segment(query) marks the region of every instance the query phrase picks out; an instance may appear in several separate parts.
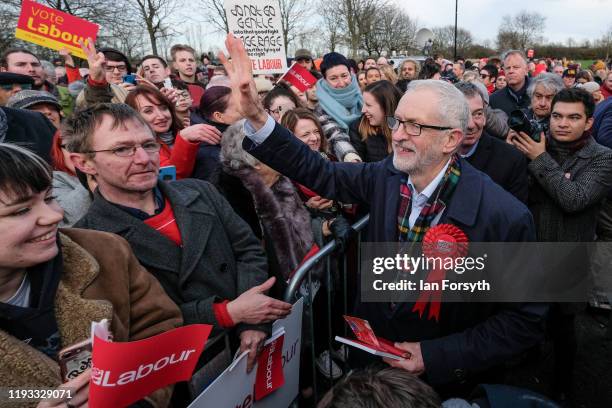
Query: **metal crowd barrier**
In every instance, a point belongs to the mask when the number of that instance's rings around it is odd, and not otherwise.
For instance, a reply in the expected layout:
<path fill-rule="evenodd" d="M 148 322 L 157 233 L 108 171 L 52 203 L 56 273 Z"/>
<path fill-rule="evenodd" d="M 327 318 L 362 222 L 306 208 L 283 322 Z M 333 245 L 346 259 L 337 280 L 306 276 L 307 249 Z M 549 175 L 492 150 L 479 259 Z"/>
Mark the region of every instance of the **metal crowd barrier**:
<path fill-rule="evenodd" d="M 340 253 L 336 252 L 338 246 L 336 242 L 332 241 L 321 248 L 318 253 L 302 264 L 294 274 L 285 291 L 284 300 L 289 303 L 294 303 L 299 290 L 306 279 L 308 291 L 308 298 L 304 305 L 308 315 L 310 342 L 310 351 L 312 374 L 312 384 L 315 403 L 320 400 L 318 385 L 318 371 L 316 365 L 316 360 L 314 332 L 315 328 L 313 312 L 313 281 L 312 272 L 316 266 L 325 261 L 325 272 L 321 277 L 328 283 L 320 287 L 325 289 L 327 300 L 328 343 L 326 348 L 330 354 L 329 375 L 328 384 L 330 389 L 333 385 L 335 380 L 331 377 L 332 369 L 332 353 L 334 341 L 332 334 L 332 312 L 331 308 L 334 289 L 332 274 L 332 254 L 336 255 L 342 290 L 342 314 L 347 314 L 348 310 L 347 297 L 348 293 L 347 276 L 347 252 Z M 357 257 L 356 262 L 357 268 L 359 268 L 361 235 L 369 220 L 369 215 L 368 214 L 351 226 L 357 232 L 356 241 Z M 344 326 L 344 337 L 347 333 L 346 324 Z M 358 272 L 353 279 L 358 279 Z M 304 345 L 304 336 L 301 341 Z M 359 287 L 359 281 L 356 286 Z M 302 337 L 305 334 L 303 330 Z"/>

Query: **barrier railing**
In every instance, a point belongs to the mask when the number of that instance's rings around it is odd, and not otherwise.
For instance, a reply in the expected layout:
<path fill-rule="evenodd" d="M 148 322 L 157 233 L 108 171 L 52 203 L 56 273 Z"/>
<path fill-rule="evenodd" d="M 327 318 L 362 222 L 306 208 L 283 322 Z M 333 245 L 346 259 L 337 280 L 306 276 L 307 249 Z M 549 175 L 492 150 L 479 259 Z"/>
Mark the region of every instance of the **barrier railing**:
<path fill-rule="evenodd" d="M 318 381 L 318 371 L 316 365 L 315 339 L 313 335 L 315 331 L 313 309 L 313 269 L 325 260 L 325 272 L 322 276 L 326 283 L 320 287 L 325 289 L 327 300 L 327 326 L 328 339 L 327 350 L 330 354 L 329 363 L 329 387 L 333 386 L 334 380 L 332 374 L 332 357 L 333 345 L 332 312 L 331 308 L 334 289 L 332 274 L 332 255 L 335 254 L 339 271 L 342 289 L 342 314 L 347 314 L 348 308 L 347 257 L 347 252 L 340 253 L 336 252 L 338 245 L 334 240 L 321 248 L 318 253 L 302 264 L 294 274 L 285 291 L 284 300 L 289 303 L 294 303 L 297 293 L 306 279 L 307 285 L 307 296 L 308 300 L 305 304 L 305 311 L 308 315 L 310 352 L 312 373 L 312 382 L 313 394 L 315 402 L 319 402 Z M 359 266 L 361 235 L 369 220 L 369 215 L 367 215 L 351 226 L 357 233 L 356 240 L 357 258 L 355 262 Z M 345 334 L 346 336 L 346 325 L 344 325 Z"/>

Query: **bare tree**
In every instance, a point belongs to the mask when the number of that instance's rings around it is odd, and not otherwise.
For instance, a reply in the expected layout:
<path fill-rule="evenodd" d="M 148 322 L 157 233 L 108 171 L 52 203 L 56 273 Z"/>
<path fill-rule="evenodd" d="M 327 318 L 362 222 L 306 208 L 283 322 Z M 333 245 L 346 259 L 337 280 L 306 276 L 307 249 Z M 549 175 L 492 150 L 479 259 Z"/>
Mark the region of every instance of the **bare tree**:
<path fill-rule="evenodd" d="M 149 38 L 152 52 L 155 55 L 159 55 L 158 48 L 158 39 L 162 37 L 168 37 L 175 33 L 169 20 L 175 12 L 180 6 L 180 1 L 176 0 L 126 0 L 133 10 L 138 19 L 144 27 Z"/>
<path fill-rule="evenodd" d="M 226 33 L 229 32 L 229 28 L 226 14 L 224 8 L 223 0 L 200 0 L 199 3 L 203 11 L 204 21 L 212 27 L 213 31 Z"/>
<path fill-rule="evenodd" d="M 285 45 L 285 54 L 289 45 L 304 28 L 308 19 L 312 14 L 308 7 L 306 0 L 279 0 L 282 33 Z"/>
<path fill-rule="evenodd" d="M 337 2 L 326 0 L 321 0 L 318 6 L 320 16 L 322 20 L 322 34 L 326 41 L 329 52 L 335 52 L 337 47 L 342 41 L 342 33 L 340 27 L 339 22 L 342 17 L 340 12 L 337 6 Z"/>
<path fill-rule="evenodd" d="M 434 39 L 433 50 L 447 55 L 451 55 L 454 49 L 454 25 L 448 25 L 448 26 L 433 28 L 432 30 L 435 36 Z M 474 41 L 471 32 L 463 28 L 457 28 L 457 51 L 458 55 L 464 55 L 473 44 Z"/>
<path fill-rule="evenodd" d="M 533 47 L 538 43 L 542 41 L 542 36 L 545 26 L 546 17 L 536 12 L 528 12 L 524 10 L 513 16 L 507 15 L 503 17 L 502 22 L 499 28 L 497 37 L 499 50 L 507 49 L 509 44 L 513 48 L 524 50 L 528 48 Z"/>

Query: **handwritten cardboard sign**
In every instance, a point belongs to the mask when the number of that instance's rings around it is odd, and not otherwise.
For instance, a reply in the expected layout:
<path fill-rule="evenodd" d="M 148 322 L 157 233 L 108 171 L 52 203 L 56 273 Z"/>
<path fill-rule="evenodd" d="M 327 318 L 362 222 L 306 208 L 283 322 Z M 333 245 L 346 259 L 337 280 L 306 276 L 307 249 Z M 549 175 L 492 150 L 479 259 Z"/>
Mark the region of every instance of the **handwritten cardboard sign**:
<path fill-rule="evenodd" d="M 284 73 L 287 69 L 284 39 L 282 33 L 281 14 L 278 0 L 224 0 L 224 7 L 230 33 L 242 39 L 248 54 L 251 59 L 254 74 L 265 74 Z"/>

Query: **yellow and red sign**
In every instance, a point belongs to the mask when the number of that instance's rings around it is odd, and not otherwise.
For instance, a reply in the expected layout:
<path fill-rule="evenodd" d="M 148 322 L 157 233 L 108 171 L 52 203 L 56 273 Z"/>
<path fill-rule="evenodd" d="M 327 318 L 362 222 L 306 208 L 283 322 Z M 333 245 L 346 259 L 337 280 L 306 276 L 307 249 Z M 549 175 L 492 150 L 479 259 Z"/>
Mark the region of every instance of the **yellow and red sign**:
<path fill-rule="evenodd" d="M 86 42 L 89 37 L 95 42 L 99 28 L 98 25 L 85 20 L 57 10 L 39 4 L 30 0 L 24 0 L 22 4 L 22 8 L 17 27 L 15 36 L 20 39 L 56 50 L 66 47 L 73 55 L 83 58 L 87 58 L 81 49 L 79 44 L 79 40 Z"/>

